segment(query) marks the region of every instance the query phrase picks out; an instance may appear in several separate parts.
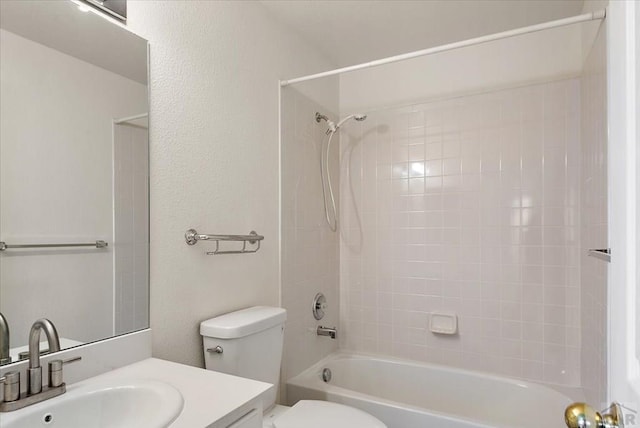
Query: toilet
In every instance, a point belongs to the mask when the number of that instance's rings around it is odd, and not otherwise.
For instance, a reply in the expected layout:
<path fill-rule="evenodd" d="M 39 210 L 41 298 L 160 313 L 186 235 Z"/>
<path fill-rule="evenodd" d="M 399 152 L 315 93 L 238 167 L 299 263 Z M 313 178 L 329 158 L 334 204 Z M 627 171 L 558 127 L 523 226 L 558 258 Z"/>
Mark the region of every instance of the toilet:
<path fill-rule="evenodd" d="M 206 369 L 270 383 L 277 386 L 263 395 L 263 405 L 264 411 L 263 428 L 387 428 L 382 422 L 365 412 L 342 404 L 316 400 L 302 400 L 291 407 L 275 405 L 278 388 L 283 345 L 284 328 L 286 317 L 286 310 L 281 308 L 257 306 L 237 311 L 204 321 L 200 325 L 200 332 L 203 338 L 205 365 Z"/>

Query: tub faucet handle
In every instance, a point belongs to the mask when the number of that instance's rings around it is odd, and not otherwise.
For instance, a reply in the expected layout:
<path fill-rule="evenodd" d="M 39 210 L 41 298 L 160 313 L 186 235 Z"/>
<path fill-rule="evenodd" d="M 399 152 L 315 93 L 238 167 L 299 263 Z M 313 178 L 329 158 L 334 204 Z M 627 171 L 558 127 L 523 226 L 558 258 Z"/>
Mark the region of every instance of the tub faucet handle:
<path fill-rule="evenodd" d="M 327 308 L 327 304 L 326 297 L 322 293 L 318 293 L 314 298 L 312 308 L 313 315 L 316 320 L 321 320 L 324 316 Z"/>

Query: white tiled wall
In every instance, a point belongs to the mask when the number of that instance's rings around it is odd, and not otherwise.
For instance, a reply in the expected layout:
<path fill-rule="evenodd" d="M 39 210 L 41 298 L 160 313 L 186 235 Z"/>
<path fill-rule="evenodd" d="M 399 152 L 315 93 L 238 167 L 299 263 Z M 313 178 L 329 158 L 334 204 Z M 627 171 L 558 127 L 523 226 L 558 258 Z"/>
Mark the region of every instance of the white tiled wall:
<path fill-rule="evenodd" d="M 326 147 L 326 123 L 317 124 L 315 120 L 315 113 L 319 111 L 335 120 L 336 116 L 330 106 L 325 108 L 292 86 L 282 90 L 282 110 L 283 118 L 281 158 L 282 185 L 282 273 L 281 304 L 287 311 L 282 379 L 286 380 L 298 374 L 325 356 L 337 349 L 337 340 L 316 336 L 316 326 L 321 325 L 332 327 L 337 326 L 339 321 L 339 238 L 337 233 L 331 232 L 325 222 L 320 174 L 320 153 L 322 141 Z M 317 322 L 312 315 L 312 300 L 318 291 L 326 295 L 328 307 L 325 318 Z M 339 140 L 334 140 L 331 164 L 334 168 L 332 175 L 334 186 L 338 191 L 339 176 L 338 164 Z M 337 109 L 337 86 L 329 80 L 325 94 L 334 94 L 335 104 L 332 108 Z"/>
<path fill-rule="evenodd" d="M 607 263 L 587 256 L 587 249 L 592 248 L 606 248 L 608 244 L 607 219 L 607 119 L 605 27 L 601 27 L 600 32 L 586 61 L 582 81 L 582 171 L 582 192 L 581 211 L 582 215 L 581 242 L 582 249 L 581 268 L 581 292 L 582 370 L 582 381 L 587 401 L 596 404 L 604 403 L 606 390 L 607 298 Z"/>
<path fill-rule="evenodd" d="M 114 255 L 115 333 L 120 334 L 149 327 L 149 306 L 148 255 L 149 233 L 148 206 L 149 202 L 148 185 L 149 170 L 148 157 L 148 129 L 130 124 L 114 125 L 114 238 L 113 247 Z"/>
<path fill-rule="evenodd" d="M 341 130 L 341 214 L 342 222 L 341 267 L 341 346 L 351 349 L 386 354 L 577 387 L 580 382 L 580 197 L 580 83 L 577 78 L 489 93 L 369 112 L 366 122 L 349 124 Z M 455 312 L 459 317 L 459 335 L 437 336 L 426 329 L 431 311 Z"/>

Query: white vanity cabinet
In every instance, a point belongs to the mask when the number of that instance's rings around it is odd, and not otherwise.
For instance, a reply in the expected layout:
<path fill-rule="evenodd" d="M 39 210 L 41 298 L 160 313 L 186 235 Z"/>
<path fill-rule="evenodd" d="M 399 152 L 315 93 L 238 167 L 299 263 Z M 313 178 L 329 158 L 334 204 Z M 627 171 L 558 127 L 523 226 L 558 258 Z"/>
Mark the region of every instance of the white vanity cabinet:
<path fill-rule="evenodd" d="M 227 418 L 219 423 L 214 424 L 212 427 L 237 428 L 262 428 L 262 406 L 260 405 L 258 406 L 252 406 L 253 408 L 238 418 L 229 423 L 228 424 Z"/>

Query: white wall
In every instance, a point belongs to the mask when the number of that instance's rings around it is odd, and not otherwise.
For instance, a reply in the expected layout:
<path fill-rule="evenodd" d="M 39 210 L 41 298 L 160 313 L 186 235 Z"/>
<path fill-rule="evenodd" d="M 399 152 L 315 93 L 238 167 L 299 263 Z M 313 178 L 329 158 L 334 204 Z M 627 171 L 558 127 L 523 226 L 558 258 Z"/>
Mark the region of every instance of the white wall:
<path fill-rule="evenodd" d="M 9 244 L 33 243 L 89 242 L 101 239 L 113 245 L 112 162 L 112 119 L 146 111 L 146 86 L 0 29 L 0 71 L 1 75 L 0 120 L 0 197 L 0 237 Z M 113 335 L 113 262 L 112 246 L 104 250 L 88 249 L 56 250 L 12 250 L 1 253 L 1 310 L 10 322 L 12 346 L 25 345 L 30 326 L 38 317 L 48 317 L 55 323 L 61 336 L 81 341 L 96 340 Z"/>
<path fill-rule="evenodd" d="M 285 333 L 285 343 L 283 381 L 295 376 L 338 348 L 338 341 L 325 337 L 319 337 L 316 333 L 316 326 L 338 327 L 339 321 L 339 233 L 331 232 L 326 222 L 322 199 L 322 184 L 320 174 L 320 157 L 327 144 L 326 123 L 315 122 L 315 113 L 320 112 L 337 121 L 338 97 L 338 79 L 323 79 L 324 95 L 333 94 L 333 107 L 323 106 L 294 87 L 283 88 L 282 97 L 282 303 L 288 312 L 288 327 Z M 332 143 L 331 160 L 332 180 L 336 193 L 336 201 L 339 201 L 339 169 L 338 165 L 339 137 L 337 133 Z M 320 292 L 326 296 L 328 307 L 324 318 L 318 322 L 312 315 L 311 303 L 315 295 Z"/>
<path fill-rule="evenodd" d="M 638 286 L 640 279 L 636 277 L 636 269 L 638 250 L 635 246 L 637 215 L 635 211 L 637 194 L 634 178 L 637 174 L 635 160 L 638 144 L 636 117 L 635 113 L 638 102 L 635 91 L 636 61 L 638 50 L 637 1 L 611 1 L 607 11 L 607 72 L 608 182 L 609 220 L 608 235 L 612 256 L 608 271 L 608 365 L 608 400 L 614 400 L 634 406 L 640 401 L 640 378 L 637 372 L 640 339 L 637 321 Z"/>
<path fill-rule="evenodd" d="M 582 66 L 581 47 L 581 26 L 575 25 L 511 38 L 423 57 L 342 75 L 340 89 L 340 107 L 343 115 L 360 110 L 414 103 L 434 98 L 485 91 L 489 89 L 509 87 L 579 75 Z"/>
<path fill-rule="evenodd" d="M 275 21 L 260 4 L 252 2 L 202 2 L 154 1 L 129 1 L 128 27 L 151 42 L 150 174 L 151 282 L 151 326 L 153 330 L 153 354 L 158 357 L 202 367 L 203 361 L 199 323 L 207 318 L 252 305 L 279 305 L 279 197 L 278 80 L 330 68 L 329 64 L 294 34 Z M 250 255 L 205 256 L 211 244 L 203 243 L 190 247 L 185 244 L 184 232 L 192 227 L 203 233 L 247 233 L 252 229 L 265 236 L 261 251 Z"/>
<path fill-rule="evenodd" d="M 113 245 L 114 259 L 114 307 L 114 330 L 116 335 L 149 327 L 149 322 L 149 255 L 148 251 L 149 235 L 148 152 L 148 130 L 146 123 L 127 122 L 114 125 L 113 175 L 114 189 L 114 241 Z"/>
<path fill-rule="evenodd" d="M 581 148 L 582 152 L 581 173 L 581 266 L 581 338 L 583 350 L 581 354 L 582 379 L 588 402 L 595 403 L 602 403 L 606 400 L 607 326 L 607 278 L 609 264 L 601 260 L 587 256 L 588 249 L 608 247 L 608 205 L 607 176 L 608 172 L 607 115 L 606 27 L 603 25 L 585 63 L 582 81 L 581 110 Z"/>
<path fill-rule="evenodd" d="M 593 46 L 598 36 L 601 32 L 600 29 L 602 23 L 606 22 L 606 19 L 581 24 L 581 35 L 582 57 L 583 66 L 591 54 Z M 583 8 L 581 13 L 589 13 L 606 9 L 609 3 L 609 0 L 584 0 Z"/>

